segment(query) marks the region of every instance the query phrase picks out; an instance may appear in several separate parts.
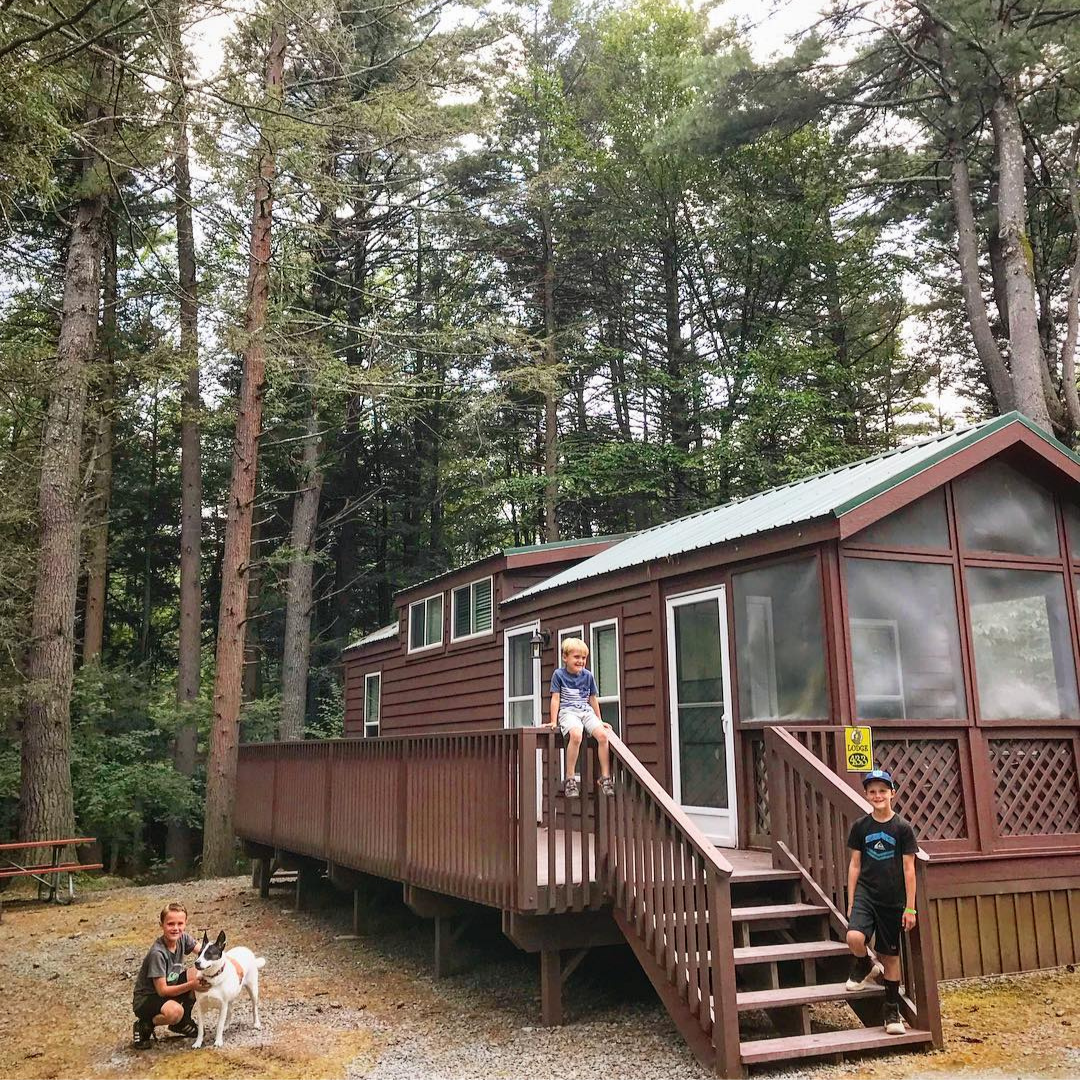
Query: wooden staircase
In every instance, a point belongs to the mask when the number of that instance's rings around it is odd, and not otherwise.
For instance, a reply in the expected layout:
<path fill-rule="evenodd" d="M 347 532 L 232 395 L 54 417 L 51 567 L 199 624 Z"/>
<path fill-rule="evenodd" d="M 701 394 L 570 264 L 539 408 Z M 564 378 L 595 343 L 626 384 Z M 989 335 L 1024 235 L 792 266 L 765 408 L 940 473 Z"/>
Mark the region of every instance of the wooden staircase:
<path fill-rule="evenodd" d="M 741 1022 L 740 1058 L 743 1066 L 875 1049 L 907 1047 L 932 1042 L 931 1032 L 912 1028 L 903 1037 L 885 1034 L 882 1024 L 883 987 L 851 993 L 844 988 L 850 956 L 846 945 L 831 936 L 829 907 L 802 901 L 800 873 L 778 869 L 754 874 L 748 879 L 742 877 L 737 866 L 731 878 L 737 1008 Z M 851 1024 L 845 1029 L 814 1032 L 811 1022 L 812 1007 L 828 1002 L 843 1002 Z"/>
<path fill-rule="evenodd" d="M 884 988 L 849 993 L 844 987 L 851 958 L 846 945 L 844 843 L 849 822 L 866 811 L 862 800 L 782 729 L 768 729 L 766 741 L 777 761 L 770 763 L 770 792 L 785 794 L 774 803 L 772 856 L 755 861 L 715 848 L 617 739 L 611 738 L 616 796 L 598 801 L 600 872 L 616 922 L 695 1056 L 722 1077 L 745 1076 L 748 1066 L 865 1051 L 942 1045 L 936 982 L 928 933 L 910 935 L 902 958 L 905 986 L 901 1005 L 908 1031 L 900 1037 L 885 1033 L 882 1022 Z M 816 1006 L 831 1005 L 826 1026 L 812 1015 Z M 848 1024 L 838 1030 L 835 1025 L 847 1013 Z"/>

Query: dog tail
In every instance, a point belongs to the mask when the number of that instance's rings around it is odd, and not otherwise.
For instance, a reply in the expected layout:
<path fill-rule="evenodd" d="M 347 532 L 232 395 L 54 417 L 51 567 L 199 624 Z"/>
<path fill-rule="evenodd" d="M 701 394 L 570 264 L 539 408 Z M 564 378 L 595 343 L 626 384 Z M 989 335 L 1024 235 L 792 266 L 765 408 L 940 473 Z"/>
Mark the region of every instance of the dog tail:
<path fill-rule="evenodd" d="M 267 960 L 263 957 L 255 957 L 255 963 L 257 968 L 262 970 Z"/>

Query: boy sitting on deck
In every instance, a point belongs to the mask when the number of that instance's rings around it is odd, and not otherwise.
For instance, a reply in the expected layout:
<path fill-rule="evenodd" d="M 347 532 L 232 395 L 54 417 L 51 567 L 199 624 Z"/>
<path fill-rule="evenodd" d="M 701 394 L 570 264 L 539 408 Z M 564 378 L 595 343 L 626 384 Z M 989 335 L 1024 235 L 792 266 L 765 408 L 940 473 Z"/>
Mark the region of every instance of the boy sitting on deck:
<path fill-rule="evenodd" d="M 848 876 L 849 903 L 847 943 L 854 956 L 846 988 L 849 992 L 876 986 L 875 976 L 883 973 L 885 990 L 884 1027 L 888 1034 L 903 1035 L 906 1030 L 900 1012 L 900 951 L 901 931 L 910 931 L 916 924 L 915 893 L 916 889 L 915 860 L 918 846 L 912 826 L 892 809 L 896 787 L 888 771 L 876 769 L 863 776 L 864 792 L 873 812 L 853 822 L 847 844 L 851 851 Z M 872 937 L 880 964 L 868 956 L 867 945 Z"/>
<path fill-rule="evenodd" d="M 602 794 L 614 795 L 614 787 L 610 772 L 610 754 L 607 732 L 612 726 L 601 719 L 598 695 L 598 688 L 593 674 L 585 667 L 590 652 L 585 642 L 577 638 L 565 638 L 561 644 L 563 667 L 555 669 L 551 680 L 550 727 L 558 726 L 567 742 L 566 755 L 566 778 L 564 792 L 567 797 L 579 797 L 580 785 L 575 774 L 583 733 L 593 737 L 597 741 L 601 773 L 599 784 Z"/>
<path fill-rule="evenodd" d="M 191 1017 L 191 1011 L 195 1001 L 195 987 L 208 988 L 200 979 L 195 969 L 185 969 L 184 957 L 198 949 L 197 941 L 186 932 L 187 912 L 182 904 L 174 902 L 166 905 L 160 913 L 161 936 L 157 938 L 143 960 L 133 989 L 133 1010 L 137 1018 L 134 1024 L 133 1049 L 147 1049 L 153 1044 L 155 1025 L 169 1025 L 169 1030 L 181 1036 L 194 1037 L 198 1029 Z"/>

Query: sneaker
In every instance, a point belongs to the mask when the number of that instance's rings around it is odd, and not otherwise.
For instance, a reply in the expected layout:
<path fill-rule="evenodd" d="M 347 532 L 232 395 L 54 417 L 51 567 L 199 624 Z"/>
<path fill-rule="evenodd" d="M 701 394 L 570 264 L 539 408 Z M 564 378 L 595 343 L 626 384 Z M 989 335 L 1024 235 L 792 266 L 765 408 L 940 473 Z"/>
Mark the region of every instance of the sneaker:
<path fill-rule="evenodd" d="M 190 1018 L 184 1018 L 180 1023 L 169 1025 L 168 1030 L 180 1036 L 194 1038 L 198 1033 L 198 1028 L 196 1023 Z"/>
<path fill-rule="evenodd" d="M 885 1032 L 891 1035 L 904 1035 L 906 1032 L 906 1028 L 900 1012 L 899 1006 L 895 1004 L 886 1004 L 883 1016 Z"/>
<path fill-rule="evenodd" d="M 859 990 L 880 988 L 880 984 L 877 980 L 883 975 L 883 967 L 867 954 L 862 957 L 853 958 L 849 975 L 845 987 L 847 991 L 854 992 Z"/>
<path fill-rule="evenodd" d="M 569 798 L 575 798 L 580 796 L 580 788 L 578 779 L 574 775 L 566 778 L 564 789 L 564 795 Z"/>
<path fill-rule="evenodd" d="M 134 1022 L 133 1029 L 132 1049 L 141 1050 L 150 1048 L 154 1041 L 154 1028 L 152 1023 L 148 1021 L 139 1019 Z"/>
<path fill-rule="evenodd" d="M 599 783 L 600 791 L 606 796 L 613 796 L 615 792 L 613 778 L 609 776 L 600 778 Z"/>

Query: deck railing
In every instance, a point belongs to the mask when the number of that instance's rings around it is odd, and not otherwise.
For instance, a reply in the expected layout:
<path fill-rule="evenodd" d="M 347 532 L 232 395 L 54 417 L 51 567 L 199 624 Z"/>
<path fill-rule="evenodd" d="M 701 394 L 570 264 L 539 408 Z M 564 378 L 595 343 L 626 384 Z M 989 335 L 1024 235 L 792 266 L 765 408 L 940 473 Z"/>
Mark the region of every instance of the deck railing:
<path fill-rule="evenodd" d="M 829 908 L 831 923 L 841 936 L 847 931 L 847 837 L 852 823 L 872 810 L 869 804 L 784 728 L 772 727 L 764 729 L 771 817 L 773 861 L 776 866 L 801 872 L 804 888 L 811 897 Z M 942 1046 L 942 1029 L 926 877 L 927 854 L 920 849 L 916 859 L 916 888 L 922 912 L 914 930 L 903 936 L 901 959 L 905 987 L 904 1008 L 910 1023 L 933 1034 L 934 1046 Z"/>
<path fill-rule="evenodd" d="M 252 841 L 501 908 L 517 907 L 518 862 L 518 731 L 498 731 L 246 745 L 240 748 L 233 824 L 238 835 Z"/>
<path fill-rule="evenodd" d="M 598 802 L 598 850 L 602 877 L 618 923 L 675 1019 L 680 1005 L 689 1009 L 695 1029 L 682 1031 L 703 1061 L 712 1059 L 720 1076 L 741 1075 L 731 912 L 731 865 L 617 737 L 610 737 L 615 795 Z"/>

